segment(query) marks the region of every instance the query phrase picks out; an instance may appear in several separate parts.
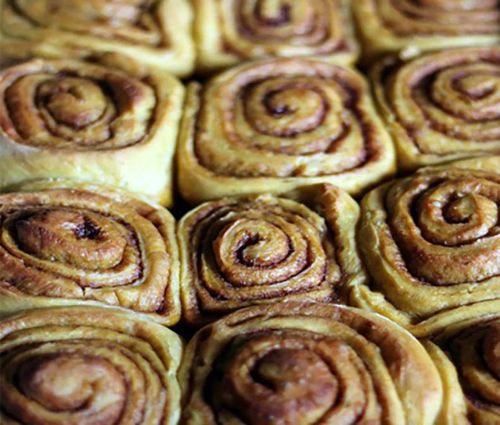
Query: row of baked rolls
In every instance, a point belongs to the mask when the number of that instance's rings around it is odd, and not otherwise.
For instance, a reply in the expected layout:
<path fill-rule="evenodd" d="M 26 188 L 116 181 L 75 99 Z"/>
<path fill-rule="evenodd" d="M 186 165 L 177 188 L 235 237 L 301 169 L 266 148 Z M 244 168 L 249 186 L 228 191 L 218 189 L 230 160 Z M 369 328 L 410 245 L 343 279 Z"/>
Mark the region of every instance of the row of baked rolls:
<path fill-rule="evenodd" d="M 445 162 L 456 159 L 491 154 L 500 154 L 500 47 L 452 49 L 429 54 L 407 61 L 392 57 L 386 58 L 375 65 L 371 73 L 378 105 L 396 144 L 399 165 L 406 170 L 412 170 L 421 166 Z"/>
<path fill-rule="evenodd" d="M 500 42 L 498 27 L 500 16 L 497 0 L 442 0 L 438 1 L 382 0 L 244 0 L 92 0 L 37 0 L 35 6 L 31 0 L 0 0 L 1 29 L 0 46 L 4 57 L 21 58 L 36 56 L 59 58 L 85 58 L 103 52 L 119 53 L 148 65 L 180 75 L 190 75 L 194 68 L 196 43 L 198 69 L 204 71 L 220 68 L 250 59 L 274 56 L 321 56 L 330 62 L 353 63 L 357 56 L 358 48 L 353 36 L 351 13 L 353 7 L 363 45 L 365 57 L 369 58 L 384 52 L 395 52 L 406 48 L 411 55 L 419 51 L 460 46 L 495 44 Z"/>
<path fill-rule="evenodd" d="M 188 201 L 194 203 L 232 195 L 268 192 L 273 193 L 287 192 L 301 186 L 330 182 L 356 195 L 395 171 L 395 155 L 392 142 L 376 113 L 365 78 L 351 68 L 334 65 L 319 60 L 295 58 L 260 61 L 245 64 L 219 74 L 204 86 L 194 83 L 190 85 L 178 147 L 178 165 L 180 194 Z"/>
<path fill-rule="evenodd" d="M 40 307 L 80 304 L 122 307 L 147 316 L 166 325 L 172 325 L 180 319 L 178 261 L 178 250 L 175 238 L 175 221 L 168 211 L 152 203 L 106 187 L 56 181 L 27 184 L 18 188 L 17 192 L 0 195 L 0 304 L 2 313 L 13 310 L 15 304 L 21 302 L 25 309 Z"/>
<path fill-rule="evenodd" d="M 451 314 L 460 317 L 463 312 L 475 311 L 478 315 L 493 308 L 500 310 L 500 214 L 500 156 L 487 159 L 471 160 L 456 164 L 452 167 L 439 167 L 420 170 L 413 176 L 383 184 L 365 196 L 361 205 L 361 219 L 357 237 L 363 260 L 371 277 L 370 285 L 353 286 L 350 294 L 350 303 L 376 311 L 405 326 L 417 335 L 422 336 L 436 332 L 440 321 Z M 477 169 L 460 168 L 473 166 Z"/>
<path fill-rule="evenodd" d="M 494 424 L 500 417 L 498 393 L 500 326 L 498 308 L 483 316 L 468 314 L 449 320 L 445 332 L 440 332 L 434 342 L 424 341 L 425 348 L 395 323 L 367 311 L 336 305 L 291 302 L 242 309 L 204 328 L 190 341 L 184 353 L 179 373 L 183 394 L 181 407 L 177 373 L 182 354 L 181 340 L 168 329 L 130 313 L 95 307 L 64 307 L 33 310 L 3 317 L 0 324 L 0 419 L 4 424 L 57 425 L 114 424 L 161 425 L 176 424 L 182 414 L 182 424 L 348 424 L 363 423 L 410 424 Z"/>
<path fill-rule="evenodd" d="M 359 207 L 352 198 L 340 189 L 331 186 L 321 185 L 303 191 L 300 196 L 308 198 L 307 206 L 292 200 L 266 195 L 224 199 L 205 203 L 188 213 L 179 223 L 178 231 L 181 265 L 181 297 L 184 317 L 189 324 L 198 325 L 212 321 L 219 316 L 248 305 L 293 300 L 325 302 L 345 302 L 347 287 L 366 284 L 355 241 L 356 226 L 359 216 Z"/>
<path fill-rule="evenodd" d="M 38 0 L 34 2 L 30 0 L 0 0 L 0 48 L 3 54 L 1 60 L 37 57 L 85 59 L 96 54 L 107 52 L 119 53 L 149 66 L 172 72 L 177 75 L 189 75 L 193 72 L 195 56 L 194 45 L 191 34 L 193 14 L 189 0 Z"/>
<path fill-rule="evenodd" d="M 179 376 L 182 389 L 183 409 L 181 423 L 186 425 L 237 424 L 262 425 L 362 424 L 427 425 L 434 424 L 442 401 L 442 388 L 439 375 L 425 349 L 408 333 L 392 322 L 378 315 L 349 307 L 321 304 L 301 304 L 292 302 L 258 306 L 240 310 L 200 330 L 187 345 Z"/>
<path fill-rule="evenodd" d="M 162 326 L 130 314 L 94 307 L 70 307 L 34 310 L 18 313 L 0 321 L 0 423 L 8 425 L 177 425 L 180 414 L 180 390 L 176 376 L 182 353 L 181 340 L 176 334 Z"/>
<path fill-rule="evenodd" d="M 442 331 L 438 333 L 433 342 L 428 341 L 424 343 L 438 369 L 442 379 L 444 394 L 442 411 L 438 423 L 453 424 L 489 425 L 500 423 L 500 302 L 494 307 L 480 314 L 465 311 L 460 315 L 446 318 L 446 326 L 441 326 Z"/>
<path fill-rule="evenodd" d="M 32 56 L 59 58 L 85 58 L 103 52 L 120 53 L 150 66 L 184 76 L 194 72 L 196 43 L 198 71 L 209 71 L 254 58 L 274 56 L 321 56 L 329 61 L 352 63 L 357 58 L 358 48 L 354 39 L 349 0 L 296 0 L 292 2 L 280 0 L 115 0 L 111 2 L 106 0 L 38 0 L 35 5 L 25 0 L 0 0 L 0 17 L 2 22 L 0 47 L 6 59 L 26 58 Z"/>
<path fill-rule="evenodd" d="M 178 127 L 182 109 L 184 89 L 178 80 L 166 73 L 153 71 L 112 54 L 102 56 L 96 63 L 67 60 L 35 60 L 0 71 L 0 183 L 0 187 L 28 180 L 57 177 L 78 179 L 120 186 L 128 190 L 145 194 L 165 205 L 172 205 L 172 166 Z"/>
<path fill-rule="evenodd" d="M 346 192 L 332 186 L 321 185 L 296 192 L 309 206 L 292 200 L 265 195 L 242 198 L 228 198 L 204 204 L 188 213 L 179 223 L 175 241 L 175 221 L 167 211 L 155 205 L 105 187 L 66 181 L 42 182 L 21 185 L 16 192 L 0 195 L 0 224 L 2 231 L 0 242 L 0 291 L 7 300 L 22 299 L 26 308 L 50 305 L 65 305 L 97 302 L 141 312 L 168 325 L 176 323 L 180 318 L 178 244 L 180 248 L 182 315 L 188 323 L 195 325 L 206 323 L 228 312 L 255 303 L 296 300 L 345 302 L 347 288 L 366 283 L 355 241 L 356 224 L 359 218 L 359 206 Z"/>
<path fill-rule="evenodd" d="M 499 29 L 500 15 L 498 0 L 357 0 L 352 2 L 353 11 L 355 16 L 359 34 L 362 40 L 365 58 L 371 59 L 383 53 L 403 51 L 402 55 L 414 55 L 421 51 L 435 50 L 456 47 L 483 45 L 494 45 L 500 43 L 500 33 Z"/>

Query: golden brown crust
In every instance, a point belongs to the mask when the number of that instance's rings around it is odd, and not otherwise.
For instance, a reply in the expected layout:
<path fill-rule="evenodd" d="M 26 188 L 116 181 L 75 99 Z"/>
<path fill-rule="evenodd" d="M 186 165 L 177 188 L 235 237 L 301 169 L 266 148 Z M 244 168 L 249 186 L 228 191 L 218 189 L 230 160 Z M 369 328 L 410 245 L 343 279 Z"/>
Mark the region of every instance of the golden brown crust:
<path fill-rule="evenodd" d="M 203 204 L 189 213 L 180 221 L 178 230 L 181 264 L 181 295 L 184 317 L 189 323 L 198 325 L 209 322 L 226 313 L 251 304 L 296 300 L 322 301 L 327 302 L 345 300 L 345 288 L 363 282 L 365 277 L 355 245 L 355 230 L 359 215 L 359 208 L 354 200 L 339 188 L 323 187 L 309 189 L 312 209 L 292 200 L 265 195 L 242 198 L 228 198 Z"/>
<path fill-rule="evenodd" d="M 497 0 L 473 0 L 464 2 L 451 0 L 430 1 L 426 0 L 418 2 L 407 0 L 357 0 L 352 2 L 356 22 L 363 44 L 365 58 L 370 59 L 387 52 L 400 52 L 404 56 L 412 56 L 417 54 L 421 51 L 436 50 L 453 47 L 459 47 L 485 45 L 497 45 L 500 41 L 500 35 L 498 28 L 500 13 Z"/>
<path fill-rule="evenodd" d="M 223 68 L 246 60 L 277 56 L 285 57 L 298 56 L 320 56 L 329 61 L 348 64 L 354 62 L 358 53 L 358 47 L 354 39 L 349 1 L 344 0 L 296 0 L 292 2 L 281 1 L 270 3 L 254 0 L 194 0 L 195 18 L 194 30 L 198 56 L 198 66 L 205 71 Z"/>
<path fill-rule="evenodd" d="M 256 306 L 238 311 L 200 330 L 188 344 L 179 375 L 183 394 L 183 425 L 240 423 L 262 425 L 276 423 L 309 425 L 319 423 L 352 424 L 356 423 L 417 424 L 433 424 L 441 404 L 442 392 L 438 373 L 422 346 L 403 329 L 378 315 L 352 308 L 335 305 L 317 304 L 281 303 L 280 304 Z"/>
<path fill-rule="evenodd" d="M 439 371 L 443 387 L 443 400 L 440 412 L 436 424 L 441 424 L 445 425 L 449 424 L 458 425 L 470 425 L 467 415 L 467 410 L 465 398 L 461 389 L 458 379 L 457 373 L 450 361 L 438 346 L 429 341 L 425 340 L 421 342 L 427 350 L 431 358 Z"/>
<path fill-rule="evenodd" d="M 0 195 L 0 225 L 2 234 L 0 242 L 0 282 L 1 306 L 3 312 L 15 310 L 11 304 L 22 303 L 26 309 L 53 305 L 96 304 L 121 307 L 135 311 L 168 325 L 176 323 L 180 318 L 178 263 L 178 250 L 175 238 L 175 220 L 166 210 L 152 203 L 148 203 L 125 193 L 103 187 L 75 182 L 55 182 L 38 183 L 18 187 L 16 192 Z"/>
<path fill-rule="evenodd" d="M 0 0 L 0 16 L 2 24 L 0 31 L 0 47 L 4 57 L 21 58 L 40 57 L 85 59 L 94 55 L 108 52 L 120 54 L 133 59 L 145 65 L 183 76 L 191 73 L 194 67 L 194 45 L 191 34 L 192 18 L 191 3 L 187 0 L 122 0 L 110 2 L 106 0 L 38 0 L 34 2 L 27 0 Z"/>
<path fill-rule="evenodd" d="M 296 59 L 267 60 L 245 64 L 224 72 L 207 83 L 203 90 L 197 85 L 191 86 L 179 140 L 178 159 L 180 191 L 184 198 L 193 203 L 241 194 L 269 193 L 283 193 L 301 186 L 322 183 L 334 184 L 352 193 L 358 193 L 394 172 L 394 153 L 392 143 L 375 112 L 366 83 L 362 76 L 350 68 L 329 64 L 315 59 Z"/>
<path fill-rule="evenodd" d="M 34 310 L 20 313 L 3 319 L 0 323 L 0 422 L 4 424 L 55 425 L 87 425 L 112 424 L 173 425 L 177 423 L 179 417 L 180 392 L 176 374 L 181 359 L 182 345 L 178 336 L 164 327 L 131 314 L 93 307 L 69 307 Z"/>
<path fill-rule="evenodd" d="M 146 194 L 166 205 L 172 204 L 172 163 L 183 98 L 183 88 L 180 82 L 167 74 L 159 74 L 112 55 L 101 58 L 102 64 L 65 60 L 35 60 L 3 70 L 0 74 L 0 171 L 0 187 L 34 179 L 59 177 L 93 181 L 124 187 L 128 190 Z"/>
<path fill-rule="evenodd" d="M 500 72 L 500 47 L 495 47 L 454 49 L 430 54 L 404 62 L 394 57 L 381 60 L 373 69 L 371 74 L 375 87 L 376 99 L 396 144 L 399 164 L 404 169 L 414 169 L 421 166 L 447 162 L 462 158 L 492 154 L 500 154 L 500 127 L 498 110 L 498 84 Z"/>
<path fill-rule="evenodd" d="M 385 184 L 369 193 L 363 200 L 359 236 L 360 248 L 374 282 L 371 287 L 363 286 L 352 288 L 351 301 L 356 305 L 375 310 L 406 326 L 419 335 L 427 333 L 433 316 L 446 312 L 450 314 L 459 307 L 482 310 L 481 302 L 500 299 L 500 271 L 499 267 L 500 233 L 498 222 L 498 212 L 500 201 L 500 175 L 494 172 L 450 167 L 437 167 L 422 170 L 411 177 Z M 497 157 L 496 170 L 500 169 Z"/>
<path fill-rule="evenodd" d="M 428 342 L 426 346 L 441 374 L 444 386 L 445 403 L 442 410 L 442 423 L 449 423 L 481 425 L 495 424 L 500 421 L 500 399 L 499 395 L 500 375 L 500 301 L 488 315 L 465 315 L 447 324 L 446 328 L 434 339 L 438 346 Z"/>

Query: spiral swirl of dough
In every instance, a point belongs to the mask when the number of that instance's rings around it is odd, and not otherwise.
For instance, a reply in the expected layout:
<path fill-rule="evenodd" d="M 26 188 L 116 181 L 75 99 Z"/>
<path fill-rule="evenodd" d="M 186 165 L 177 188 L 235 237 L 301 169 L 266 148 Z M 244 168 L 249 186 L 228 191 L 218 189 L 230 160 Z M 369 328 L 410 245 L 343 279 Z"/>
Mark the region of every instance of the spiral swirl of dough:
<path fill-rule="evenodd" d="M 0 419 L 2 423 L 38 425 L 100 425 L 119 424 L 176 425 L 179 415 L 180 393 L 176 377 L 182 349 L 179 337 L 164 327 L 131 315 L 105 309 L 89 307 L 61 308 L 33 310 L 3 319 L 0 323 Z"/>
<path fill-rule="evenodd" d="M 352 69 L 310 59 L 277 59 L 246 64 L 224 72 L 208 83 L 202 92 L 198 86 L 192 86 L 185 117 L 184 130 L 180 140 L 180 190 L 188 200 L 199 200 L 201 190 L 192 187 L 205 184 L 205 199 L 215 198 L 232 193 L 256 193 L 264 190 L 278 192 L 291 187 L 314 183 L 329 182 L 355 193 L 392 172 L 394 155 L 391 141 L 376 115 L 364 79 Z"/>
<path fill-rule="evenodd" d="M 374 68 L 373 76 L 376 83 L 375 88 L 380 105 L 398 147 L 399 160 L 402 166 L 409 169 L 424 165 L 449 161 L 454 159 L 500 153 L 500 47 L 466 48 L 449 50 L 431 54 L 406 62 L 391 59 L 382 61 Z"/>
<path fill-rule="evenodd" d="M 270 306 L 258 306 L 238 311 L 202 329 L 188 345 L 180 373 L 181 385 L 185 402 L 183 417 L 185 424 L 225 424 L 236 423 L 262 425 L 279 423 L 308 425 L 329 423 L 342 424 L 372 423 L 403 424 L 433 424 L 440 404 L 441 392 L 439 376 L 422 346 L 401 328 L 379 316 L 356 309 L 334 305 L 317 304 L 281 303 Z"/>
<path fill-rule="evenodd" d="M 181 264 L 182 298 L 186 320 L 197 324 L 207 322 L 219 315 L 250 304 L 290 300 L 311 300 L 328 302 L 345 299 L 345 288 L 365 278 L 355 246 L 355 230 L 360 211 L 354 200 L 341 190 L 333 187 L 321 187 L 311 205 L 312 209 L 295 201 L 264 195 L 245 198 L 233 198 L 206 203 L 186 215 L 179 224 L 179 233 Z"/>
<path fill-rule="evenodd" d="M 375 281 L 372 288 L 364 287 L 354 288 L 353 299 L 359 305 L 368 306 L 408 326 L 414 325 L 441 312 L 481 302 L 500 298 L 500 227 L 498 222 L 500 199 L 500 175 L 493 172 L 462 169 L 451 167 L 443 167 L 434 169 L 425 169 L 411 177 L 385 184 L 369 193 L 363 200 L 359 238 L 360 245 L 369 272 Z"/>
<path fill-rule="evenodd" d="M 155 319 L 172 324 L 179 319 L 177 247 L 174 232 L 174 219 L 166 210 L 130 197 L 104 190 L 98 186 L 95 190 L 56 188 L 42 184 L 37 189 L 0 195 L 0 280 L 6 282 L 3 289 L 19 297 L 25 297 L 27 302 L 55 304 L 79 303 L 89 300 L 127 308 L 150 315 Z"/>

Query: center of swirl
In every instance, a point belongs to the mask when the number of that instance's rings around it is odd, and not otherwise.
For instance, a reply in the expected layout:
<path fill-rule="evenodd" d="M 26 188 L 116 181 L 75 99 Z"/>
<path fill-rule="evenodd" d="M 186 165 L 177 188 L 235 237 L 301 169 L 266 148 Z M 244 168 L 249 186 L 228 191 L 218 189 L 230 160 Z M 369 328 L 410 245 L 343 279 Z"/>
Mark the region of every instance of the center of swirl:
<path fill-rule="evenodd" d="M 35 358 L 24 363 L 19 369 L 17 378 L 20 388 L 25 395 L 50 410 L 55 412 L 79 410 L 91 404 L 108 413 L 108 418 L 116 420 L 119 416 L 122 409 L 126 393 L 126 385 L 120 373 L 108 361 L 95 357 L 91 357 L 74 354 L 63 354 Z"/>
<path fill-rule="evenodd" d="M 281 1 L 257 0 L 255 9 L 256 15 L 259 21 L 270 26 L 279 26 L 284 24 L 290 21 L 290 16 L 291 8 L 290 4 L 286 3 L 284 5 Z"/>
<path fill-rule="evenodd" d="M 232 226 L 233 231 L 240 234 L 241 238 L 238 244 L 237 254 L 240 261 L 244 264 L 250 266 L 258 266 L 262 267 L 271 266 L 281 261 L 287 256 L 289 249 L 289 244 L 287 236 L 279 229 L 275 226 L 269 223 L 255 220 L 249 220 L 246 223 Z"/>
<path fill-rule="evenodd" d="M 281 396 L 287 398 L 300 400 L 302 397 L 311 396 L 311 383 L 314 382 L 317 387 L 323 389 L 323 394 L 318 394 L 321 398 L 325 397 L 325 404 L 329 405 L 333 403 L 336 397 L 338 386 L 337 381 L 327 366 L 318 355 L 310 351 L 297 349 L 282 349 L 272 351 L 263 357 L 258 363 L 256 367 L 255 378 Z"/>
<path fill-rule="evenodd" d="M 310 132 L 317 128 L 323 121 L 327 112 L 326 96 L 314 82 L 303 78 L 288 79 L 284 78 L 276 78 L 253 84 L 248 87 L 245 99 L 245 113 L 248 120 L 259 133 L 277 137 L 292 137 L 304 133 Z"/>
<path fill-rule="evenodd" d="M 454 246 L 472 242 L 487 235 L 491 232 L 496 233 L 494 229 L 498 221 L 498 194 L 494 188 L 485 188 L 481 190 L 475 181 L 464 178 L 464 179 L 451 182 L 444 182 L 439 186 L 425 193 L 420 200 L 418 221 L 423 235 L 428 241 L 449 246 Z"/>
<path fill-rule="evenodd" d="M 317 423 L 336 403 L 343 389 L 341 383 L 327 360 L 328 354 L 323 359 L 321 344 L 310 335 L 311 341 L 293 335 L 285 336 L 278 332 L 272 335 L 262 335 L 236 341 L 221 363 L 221 375 L 214 384 L 214 404 L 229 407 L 233 412 L 237 412 L 244 422 L 251 425 L 294 424 L 308 425 Z M 337 353 L 338 343 L 332 343 L 331 349 Z M 328 351 L 327 345 L 322 346 Z M 350 401 L 355 404 L 356 400 Z"/>
<path fill-rule="evenodd" d="M 281 217 L 270 214 L 266 219 L 258 218 L 253 214 L 249 213 L 250 217 L 243 217 L 236 219 L 232 219 L 217 231 L 211 247 L 218 269 L 228 282 L 235 286 L 270 285 L 289 279 L 304 270 L 308 261 L 308 240 L 304 238 L 300 228 Z"/>
<path fill-rule="evenodd" d="M 69 126 L 79 128 L 87 126 L 96 121 L 104 114 L 107 102 L 106 97 L 99 86 L 90 80 L 78 78 L 66 78 L 60 79 L 50 80 L 40 85 L 38 95 L 56 121 L 63 123 Z"/>
<path fill-rule="evenodd" d="M 475 200 L 470 196 L 465 196 L 454 200 L 445 207 L 444 212 L 444 216 L 446 220 L 450 223 L 463 223 L 468 222 L 474 213 L 475 212 L 476 204 Z"/>
<path fill-rule="evenodd" d="M 127 241 L 118 225 L 109 218 L 92 212 L 83 212 L 61 209 L 55 210 L 41 210 L 19 219 L 15 223 L 15 229 L 19 245 L 29 253 L 45 260 L 78 266 L 84 268 L 95 270 L 102 268 L 110 268 L 120 263 Z"/>
<path fill-rule="evenodd" d="M 480 62 L 482 63 L 458 64 L 435 72 L 434 79 L 430 90 L 430 98 L 432 102 L 428 103 L 427 94 L 417 100 L 426 112 L 429 118 L 435 127 L 445 130 L 452 135 L 462 134 L 468 138 L 477 138 L 478 134 L 467 133 L 462 120 L 484 124 L 499 117 L 500 93 L 500 76 L 497 68 L 494 64 Z M 449 123 L 433 109 L 437 106 L 453 120 Z M 487 139 L 495 140 L 495 131 L 491 130 Z M 480 132 L 488 132 L 486 128 Z"/>
<path fill-rule="evenodd" d="M 458 90 L 467 96 L 473 98 L 480 99 L 493 94 L 493 93 L 497 93 L 497 97 L 500 96 L 500 78 L 497 76 L 485 74 L 477 74 L 475 75 L 468 75 L 465 77 L 460 79 L 455 83 Z"/>

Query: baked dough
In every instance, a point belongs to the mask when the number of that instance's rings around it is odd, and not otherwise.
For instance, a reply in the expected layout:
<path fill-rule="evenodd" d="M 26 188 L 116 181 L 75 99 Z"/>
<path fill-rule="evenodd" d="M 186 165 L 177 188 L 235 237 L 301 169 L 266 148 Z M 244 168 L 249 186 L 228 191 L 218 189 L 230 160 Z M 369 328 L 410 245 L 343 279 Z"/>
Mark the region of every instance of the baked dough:
<path fill-rule="evenodd" d="M 147 66 L 156 68 L 181 76 L 189 75 L 193 71 L 195 59 L 195 50 L 192 35 L 192 13 L 190 0 L 0 0 L 0 47 L 3 58 L 20 59 L 34 57 L 85 59 L 97 55 L 110 52 L 123 55 Z"/>
<path fill-rule="evenodd" d="M 226 313 L 251 304 L 269 303 L 294 300 L 333 302 L 346 302 L 346 287 L 367 282 L 356 248 L 355 231 L 359 216 L 359 206 L 343 190 L 323 185 L 317 188 L 308 188 L 305 193 L 310 199 L 306 205 L 292 200 L 266 195 L 224 199 L 205 203 L 185 215 L 179 223 L 178 230 L 181 264 L 181 296 L 185 321 L 195 325 L 207 323 Z"/>
<path fill-rule="evenodd" d="M 43 181 L 18 187 L 16 192 L 0 194 L 0 297 L 3 301 L 2 312 L 13 311 L 20 302 L 24 309 L 52 306 L 87 305 L 113 306 L 131 310 L 167 325 L 172 325 L 180 319 L 178 250 L 175 235 L 175 221 L 168 211 L 155 204 L 115 189 L 70 181 Z"/>
<path fill-rule="evenodd" d="M 208 82 L 204 87 L 194 83 L 190 86 L 178 145 L 178 168 L 180 193 L 189 202 L 196 203 L 228 196 L 262 193 L 285 193 L 298 187 L 321 183 L 331 183 L 353 194 L 359 193 L 395 172 L 395 155 L 392 142 L 376 113 L 367 84 L 361 75 L 350 68 L 329 64 L 319 60 L 294 58 L 296 59 L 277 59 L 248 63 L 226 71 Z"/>
<path fill-rule="evenodd" d="M 321 304 L 278 303 L 274 305 L 262 305 L 240 310 L 200 330 L 188 344 L 182 363 L 179 376 L 183 395 L 183 425 L 204 425 L 242 423 L 251 425 L 290 424 L 312 425 L 327 424 L 382 423 L 394 425 L 433 425 L 442 401 L 442 389 L 438 372 L 423 347 L 407 332 L 392 322 L 378 315 L 349 307 Z"/>
<path fill-rule="evenodd" d="M 182 354 L 181 340 L 175 333 L 160 325 L 131 314 L 93 307 L 67 307 L 43 309 L 19 312 L 0 321 L 0 420 L 1 424 L 52 425 L 98 425 L 117 424 L 156 425 L 176 425 L 180 414 L 180 390 L 176 375 Z"/>
<path fill-rule="evenodd" d="M 363 55 L 365 59 L 369 60 L 388 52 L 401 53 L 402 57 L 414 56 L 423 51 L 444 49 L 455 47 L 494 45 L 500 44 L 500 33 L 499 29 L 500 11 L 496 0 L 469 0 L 465 1 L 447 0 L 431 1 L 427 0 L 416 2 L 412 0 L 354 0 L 352 4 L 358 30 L 363 46 Z"/>
<path fill-rule="evenodd" d="M 367 269 L 373 280 L 372 285 L 353 287 L 351 295 L 351 303 L 380 313 L 403 325 L 419 336 L 439 331 L 431 326 L 440 320 L 441 314 L 470 310 L 479 313 L 483 302 L 500 302 L 500 264 L 498 260 L 500 245 L 498 222 L 498 210 L 500 203 L 500 174 L 494 171 L 481 170 L 480 158 L 456 165 L 422 169 L 413 176 L 384 184 L 366 195 L 362 202 L 358 243 Z M 475 163 L 478 169 L 458 168 Z M 500 171 L 500 158 L 496 157 L 495 168 Z"/>
<path fill-rule="evenodd" d="M 406 61 L 393 57 L 385 58 L 375 65 L 371 73 L 379 108 L 396 144 L 399 165 L 405 170 L 413 170 L 421 166 L 448 162 L 462 158 L 495 154 L 500 154 L 500 115 L 498 111 L 499 104 L 500 47 L 452 49 L 428 54 L 418 58 Z"/>
<path fill-rule="evenodd" d="M 68 60 L 35 60 L 0 71 L 0 184 L 0 188 L 26 181 L 45 178 L 70 178 L 118 186 L 130 191 L 144 194 L 165 205 L 172 205 L 172 165 L 184 91 L 182 84 L 169 74 L 146 69 L 114 55 L 107 55 L 100 59 L 103 63 L 93 63 Z"/>
<path fill-rule="evenodd" d="M 271 2 L 256 0 L 194 0 L 195 18 L 194 26 L 198 57 L 198 64 L 201 70 L 206 71 L 223 68 L 252 59 L 269 57 L 314 56 L 322 56 L 325 60 L 345 64 L 353 63 L 357 57 L 358 47 L 353 34 L 353 27 L 351 17 L 350 0 L 313 0 L 275 1 Z"/>
<path fill-rule="evenodd" d="M 500 401 L 498 393 L 499 379 L 499 358 L 498 347 L 500 343 L 500 302 L 496 302 L 496 306 L 481 314 L 465 315 L 450 319 L 443 330 L 433 342 L 424 342 L 442 377 L 444 394 L 444 402 L 439 423 L 469 424 L 478 425 L 495 424 L 500 421 Z"/>

